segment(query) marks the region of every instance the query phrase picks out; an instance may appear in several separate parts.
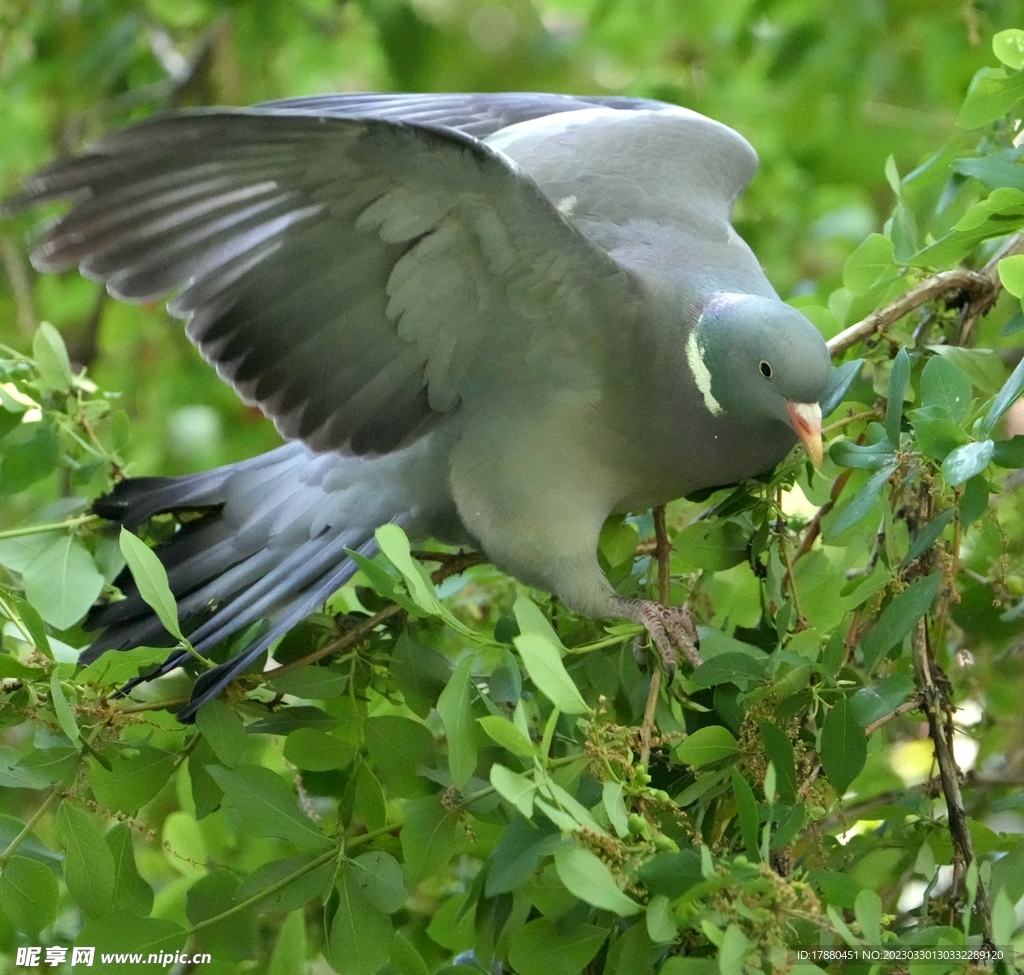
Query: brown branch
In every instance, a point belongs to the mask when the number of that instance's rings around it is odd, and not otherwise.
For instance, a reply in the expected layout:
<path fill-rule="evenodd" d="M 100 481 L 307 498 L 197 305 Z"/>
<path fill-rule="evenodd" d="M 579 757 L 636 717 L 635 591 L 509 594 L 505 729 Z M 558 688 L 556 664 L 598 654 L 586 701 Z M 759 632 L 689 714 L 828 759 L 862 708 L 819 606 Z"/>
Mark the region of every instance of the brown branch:
<path fill-rule="evenodd" d="M 667 535 L 664 504 L 653 508 L 655 532 L 655 552 L 658 568 L 658 589 L 659 601 L 664 605 L 669 605 L 670 589 L 670 560 L 671 546 Z M 640 761 L 646 767 L 649 762 L 651 747 L 651 736 L 655 721 L 655 714 L 661 688 L 661 668 L 652 668 L 651 683 L 645 707 L 643 720 L 640 731 L 641 746 Z"/>
<path fill-rule="evenodd" d="M 960 294 L 966 298 L 967 304 L 957 335 L 957 344 L 963 344 L 976 321 L 994 305 L 1002 289 L 998 273 L 998 262 L 1004 258 L 1024 251 L 1024 232 L 1011 237 L 995 255 L 979 271 L 957 268 L 932 275 L 882 308 L 877 310 L 827 341 L 827 346 L 834 359 L 854 345 L 884 330 L 910 312 L 943 295 Z"/>
<path fill-rule="evenodd" d="M 993 303 L 998 292 L 998 287 L 986 273 L 958 268 L 932 275 L 882 308 L 877 310 L 827 341 L 830 354 L 835 358 L 841 355 L 854 345 L 882 331 L 915 309 L 946 294 L 966 293 L 971 301 L 988 308 Z"/>
<path fill-rule="evenodd" d="M 954 863 L 958 860 L 966 869 L 976 858 L 960 785 L 960 773 L 952 751 L 952 732 L 946 725 L 945 718 L 950 708 L 947 693 L 947 680 L 937 668 L 929 645 L 926 620 L 922 620 L 915 628 L 911 635 L 913 659 L 922 709 L 925 713 L 939 771 L 941 786 L 946 803 L 949 829 L 954 848 Z M 991 946 L 993 942 L 991 910 L 984 885 L 979 880 L 975 905 L 982 922 L 984 944 Z"/>

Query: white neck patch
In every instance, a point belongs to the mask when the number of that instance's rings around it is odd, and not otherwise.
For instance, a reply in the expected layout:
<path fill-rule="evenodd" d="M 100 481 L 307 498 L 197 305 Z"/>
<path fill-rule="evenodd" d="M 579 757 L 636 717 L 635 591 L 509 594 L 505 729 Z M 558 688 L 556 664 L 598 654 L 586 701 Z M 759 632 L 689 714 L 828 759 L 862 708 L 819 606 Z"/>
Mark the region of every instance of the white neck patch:
<path fill-rule="evenodd" d="M 714 396 L 711 387 L 711 375 L 704 360 L 704 349 L 699 343 L 697 337 L 697 328 L 695 327 L 689 334 L 685 348 L 687 360 L 697 386 L 703 397 L 706 408 L 715 416 L 721 415 L 725 410 Z"/>

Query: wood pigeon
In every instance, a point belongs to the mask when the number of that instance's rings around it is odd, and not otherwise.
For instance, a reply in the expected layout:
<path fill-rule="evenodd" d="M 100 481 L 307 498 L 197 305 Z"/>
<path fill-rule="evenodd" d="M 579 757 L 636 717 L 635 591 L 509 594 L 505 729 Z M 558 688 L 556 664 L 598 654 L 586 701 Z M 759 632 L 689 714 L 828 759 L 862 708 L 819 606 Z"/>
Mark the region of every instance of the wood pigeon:
<path fill-rule="evenodd" d="M 83 155 L 57 161 L 30 177 L 7 211 L 67 196 L 72 208 L 43 234 L 32 259 L 39 271 L 79 269 L 121 299 L 143 303 L 172 292 L 169 309 L 224 381 L 273 420 L 287 444 L 244 462 L 190 476 L 123 480 L 94 510 L 132 529 L 159 512 L 203 510 L 159 550 L 191 641 L 201 653 L 260 619 L 265 627 L 239 654 L 197 678 L 184 721 L 357 571 L 345 549 L 373 555 L 375 528 L 392 521 L 411 535 L 478 547 L 500 568 L 594 618 L 626 617 L 645 626 L 670 669 L 678 647 L 699 662 L 695 629 L 686 610 L 619 596 L 598 567 L 598 535 L 609 514 L 650 508 L 702 488 L 726 485 L 772 469 L 800 438 L 816 463 L 822 458 L 820 402 L 831 370 L 825 343 L 809 320 L 779 299 L 750 249 L 731 227 L 732 206 L 757 169 L 757 154 L 735 130 L 684 108 L 645 99 L 512 93 L 457 95 L 337 95 L 161 115 L 107 136 Z M 158 642 L 164 630 L 125 575 L 124 598 L 94 610 L 90 623 L 104 630 L 81 657 Z M 163 674 L 188 658 L 179 651 L 160 669 Z"/>

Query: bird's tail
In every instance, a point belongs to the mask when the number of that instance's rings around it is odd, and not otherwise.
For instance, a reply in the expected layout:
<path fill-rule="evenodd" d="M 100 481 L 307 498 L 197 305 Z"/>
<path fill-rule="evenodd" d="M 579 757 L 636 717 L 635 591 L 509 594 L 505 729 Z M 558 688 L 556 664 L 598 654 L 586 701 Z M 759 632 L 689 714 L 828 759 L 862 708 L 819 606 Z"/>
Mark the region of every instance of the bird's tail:
<path fill-rule="evenodd" d="M 371 558 L 377 550 L 373 529 L 389 520 L 404 525 L 413 515 L 397 496 L 366 475 L 368 466 L 379 462 L 330 454 L 317 456 L 300 443 L 291 443 L 254 459 L 188 477 L 127 479 L 93 506 L 96 513 L 132 529 L 156 514 L 194 512 L 197 516 L 180 524 L 171 540 L 156 548 L 176 599 L 181 626 L 198 652 L 206 656 L 213 647 L 259 620 L 265 626 L 239 654 L 198 677 L 189 703 L 178 715 L 184 722 L 242 672 L 279 637 L 304 618 L 356 573 L 358 567 L 346 553 L 347 548 Z M 157 616 L 143 600 L 127 568 L 115 582 L 127 598 L 96 607 L 87 620 L 87 628 L 103 630 L 80 657 L 85 664 L 107 651 L 165 644 L 169 639 Z M 141 681 L 165 674 L 190 659 L 187 651 L 176 651 L 154 672 L 122 689 L 124 694 Z"/>

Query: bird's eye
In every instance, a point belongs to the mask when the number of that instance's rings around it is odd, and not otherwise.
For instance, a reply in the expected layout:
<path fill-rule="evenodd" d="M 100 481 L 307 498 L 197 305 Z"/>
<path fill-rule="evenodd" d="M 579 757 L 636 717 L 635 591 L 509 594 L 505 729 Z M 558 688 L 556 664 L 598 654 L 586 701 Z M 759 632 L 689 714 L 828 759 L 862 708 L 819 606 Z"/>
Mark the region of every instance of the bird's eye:
<path fill-rule="evenodd" d="M 767 360 L 761 359 L 758 366 L 761 373 L 766 379 L 771 379 L 773 375 L 773 371 L 771 365 Z"/>

